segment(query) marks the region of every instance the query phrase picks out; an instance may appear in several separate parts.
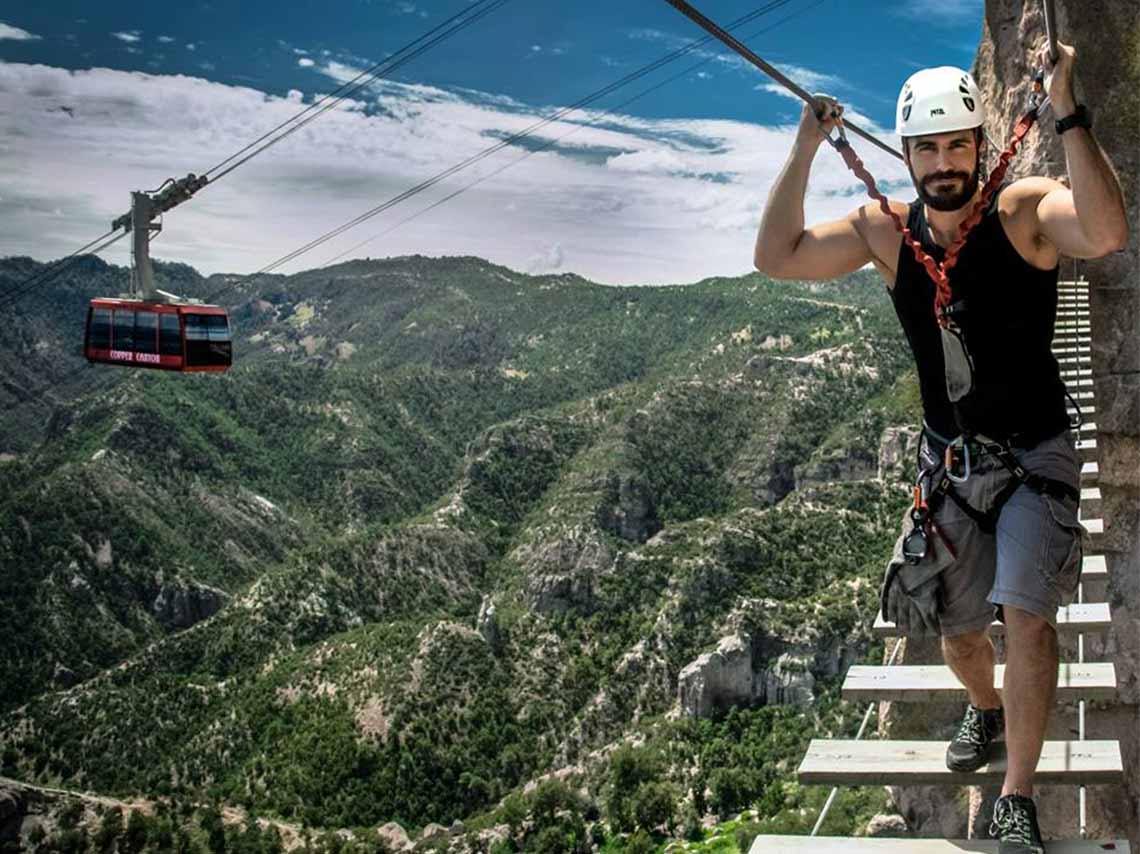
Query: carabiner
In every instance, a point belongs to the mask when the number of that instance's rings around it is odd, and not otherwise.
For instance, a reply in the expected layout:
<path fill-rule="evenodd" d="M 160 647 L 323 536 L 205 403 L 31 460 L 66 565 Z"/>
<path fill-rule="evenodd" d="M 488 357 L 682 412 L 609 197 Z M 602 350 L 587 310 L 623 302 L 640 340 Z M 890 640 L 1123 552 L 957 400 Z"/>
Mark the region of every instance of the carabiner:
<path fill-rule="evenodd" d="M 955 483 L 964 483 L 969 479 L 971 472 L 971 465 L 969 444 L 960 436 L 947 445 L 944 464 L 947 477 Z M 962 449 L 963 467 L 964 474 L 959 476 L 954 473 L 954 449 L 956 445 Z"/>

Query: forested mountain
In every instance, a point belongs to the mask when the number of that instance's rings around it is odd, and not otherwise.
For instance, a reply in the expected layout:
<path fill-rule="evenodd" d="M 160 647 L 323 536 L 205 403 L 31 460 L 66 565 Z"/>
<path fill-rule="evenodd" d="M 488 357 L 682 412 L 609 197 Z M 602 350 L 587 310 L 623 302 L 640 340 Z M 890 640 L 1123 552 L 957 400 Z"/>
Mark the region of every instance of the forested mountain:
<path fill-rule="evenodd" d="M 122 290 L 128 272 L 92 258 L 17 303 L 0 336 L 0 470 L 6 485 L 0 522 L 0 774 L 30 784 L 157 801 L 180 845 L 217 850 L 226 809 L 298 827 L 350 830 L 326 844 L 404 846 L 397 821 L 419 847 L 567 851 L 599 845 L 644 849 L 750 808 L 764 827 L 809 828 L 824 793 L 798 789 L 791 773 L 808 736 L 854 728 L 858 712 L 837 701 L 838 674 L 851 662 L 881 652 L 870 636 L 878 579 L 907 496 L 891 464 L 906 448 L 892 428 L 919 421 L 909 358 L 882 286 L 865 272 L 828 286 L 770 281 L 758 275 L 668 287 L 603 287 L 571 275 L 529 276 L 472 258 L 411 257 L 351 263 L 289 276 L 203 278 L 185 266 L 157 264 L 158 287 L 226 304 L 235 330 L 235 367 L 224 375 L 172 375 L 84 365 L 80 353 L 85 299 Z M 90 845 L 107 815 L 68 803 L 44 814 L 43 845 Z M 883 805 L 879 793 L 850 791 L 831 820 L 845 825 Z M 721 683 L 701 671 L 713 656 L 743 664 L 744 682 Z M 28 258 L 0 261 L 0 290 L 38 269 Z M 164 851 L 152 826 L 139 844 Z"/>

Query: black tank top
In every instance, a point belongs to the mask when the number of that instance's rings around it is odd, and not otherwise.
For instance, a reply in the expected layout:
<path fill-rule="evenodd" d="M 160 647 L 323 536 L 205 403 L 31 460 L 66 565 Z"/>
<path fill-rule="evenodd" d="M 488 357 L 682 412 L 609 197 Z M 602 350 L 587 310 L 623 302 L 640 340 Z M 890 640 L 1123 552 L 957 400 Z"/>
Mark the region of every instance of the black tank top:
<path fill-rule="evenodd" d="M 956 436 L 965 429 L 999 439 L 1017 438 L 1019 444 L 1031 444 L 1064 431 L 1069 425 L 1059 367 L 1051 349 L 1057 304 L 1058 269 L 1043 271 L 1024 261 L 1005 233 L 998 211 L 999 188 L 983 218 L 969 236 L 949 277 L 954 301 L 966 300 L 966 311 L 958 318 L 975 364 L 974 390 L 959 402 L 957 416 L 947 395 L 940 333 L 934 314 L 935 284 L 905 243 L 901 245 L 894 288 L 889 292 L 916 361 L 925 420 L 931 428 L 946 437 Z M 946 252 L 930 238 L 922 200 L 911 203 L 907 226 L 929 255 L 941 263 Z"/>

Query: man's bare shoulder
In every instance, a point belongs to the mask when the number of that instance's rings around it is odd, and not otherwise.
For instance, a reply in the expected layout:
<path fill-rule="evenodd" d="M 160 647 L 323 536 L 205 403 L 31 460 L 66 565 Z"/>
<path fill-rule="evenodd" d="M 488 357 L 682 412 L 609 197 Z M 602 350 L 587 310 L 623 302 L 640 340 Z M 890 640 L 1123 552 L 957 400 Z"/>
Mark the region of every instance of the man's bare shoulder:
<path fill-rule="evenodd" d="M 1056 189 L 1063 187 L 1062 183 L 1054 179 L 1042 176 L 1028 176 L 1014 181 L 1002 191 L 999 197 L 999 209 L 1008 214 L 1012 214 L 1027 209 L 1035 210 L 1038 204 L 1044 196 Z"/>
<path fill-rule="evenodd" d="M 850 213 L 847 218 L 861 230 L 866 229 L 865 235 L 869 236 L 873 235 L 879 237 L 890 234 L 899 234 L 893 219 L 884 212 L 878 202 L 872 201 L 862 205 Z M 890 208 L 901 220 L 905 226 L 909 213 L 909 204 L 889 198 L 888 203 Z"/>

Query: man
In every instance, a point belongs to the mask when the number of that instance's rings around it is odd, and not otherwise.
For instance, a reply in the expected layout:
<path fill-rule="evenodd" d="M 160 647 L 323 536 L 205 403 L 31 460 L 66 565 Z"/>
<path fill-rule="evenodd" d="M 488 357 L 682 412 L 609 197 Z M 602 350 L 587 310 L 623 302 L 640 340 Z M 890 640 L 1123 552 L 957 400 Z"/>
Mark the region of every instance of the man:
<path fill-rule="evenodd" d="M 933 547 L 946 565 L 938 577 L 939 624 L 945 661 L 966 688 L 970 705 L 946 756 L 951 770 L 975 771 L 989 760 L 993 743 L 1004 731 L 1009 763 L 991 827 L 1002 854 L 1043 854 L 1033 799 L 1033 778 L 1055 696 L 1058 658 L 1055 624 L 1057 606 L 1071 600 L 1079 579 L 1080 527 L 1075 515 L 1079 470 L 1064 403 L 1064 387 L 1050 349 L 1056 310 L 1059 255 L 1093 259 L 1124 247 L 1128 237 L 1122 191 L 1110 163 L 1093 138 L 1086 112 L 1075 101 L 1072 84 L 1076 51 L 1061 44 L 1055 68 L 1043 49 L 1038 61 L 1049 71 L 1045 83 L 1064 146 L 1071 189 L 1045 177 L 1026 177 L 1001 186 L 967 240 L 949 276 L 953 297 L 967 309 L 960 319 L 974 371 L 969 393 L 952 404 L 946 387 L 948 362 L 934 308 L 935 284 L 878 204 L 865 204 L 842 219 L 804 228 L 803 199 L 813 158 L 826 134 L 842 121 L 842 106 L 824 96 L 804 111 L 791 155 L 774 185 L 762 217 L 755 252 L 756 269 L 776 278 L 827 281 L 872 263 L 885 282 L 916 359 L 924 412 L 923 468 L 934 471 L 948 458 L 959 481 L 933 510 Z M 951 67 L 919 71 L 906 82 L 897 105 L 897 127 L 918 200 L 889 203 L 927 253 L 940 262 L 980 196 L 984 109 L 976 84 L 968 73 Z M 1014 476 L 998 456 L 969 438 L 977 433 L 1004 443 L 1018 463 L 1050 488 L 1027 488 L 1027 481 L 1014 482 L 999 509 L 992 504 Z M 1006 624 L 1008 658 L 1002 693 L 994 689 L 994 650 L 985 629 L 996 616 Z M 970 469 L 943 453 L 949 443 L 953 452 L 973 451 Z"/>

